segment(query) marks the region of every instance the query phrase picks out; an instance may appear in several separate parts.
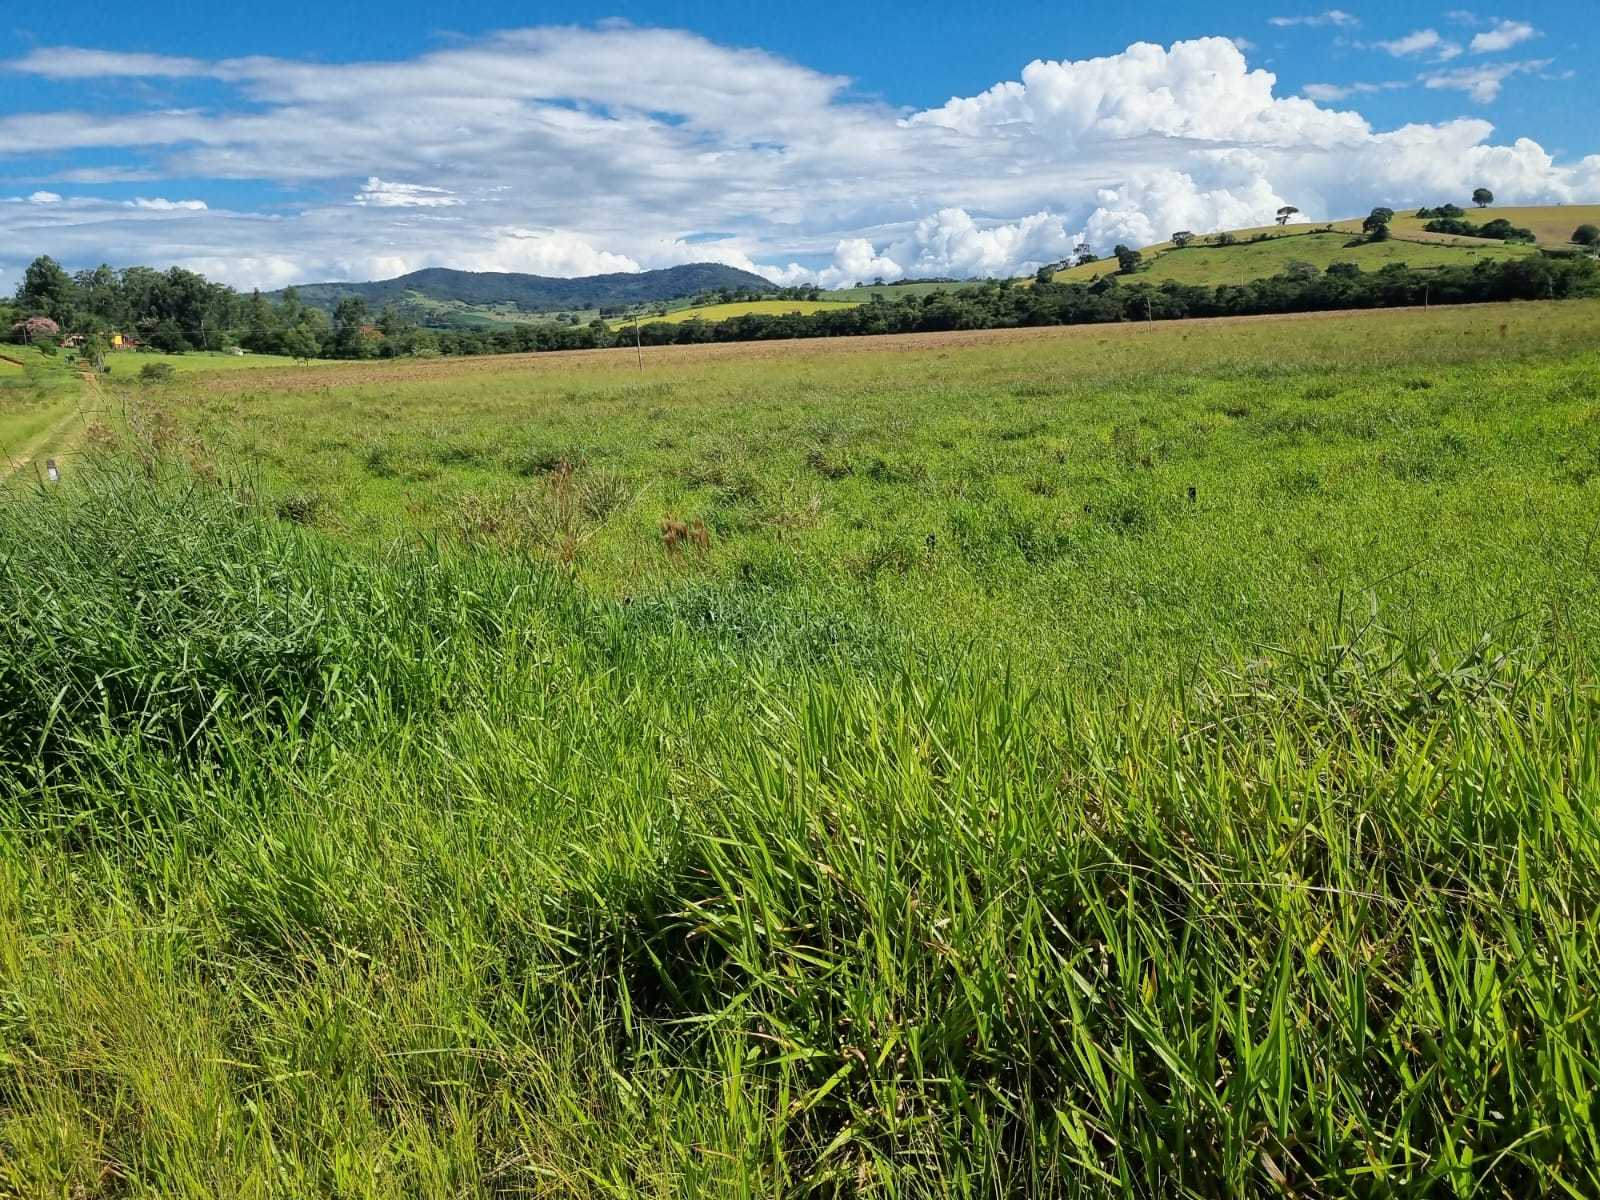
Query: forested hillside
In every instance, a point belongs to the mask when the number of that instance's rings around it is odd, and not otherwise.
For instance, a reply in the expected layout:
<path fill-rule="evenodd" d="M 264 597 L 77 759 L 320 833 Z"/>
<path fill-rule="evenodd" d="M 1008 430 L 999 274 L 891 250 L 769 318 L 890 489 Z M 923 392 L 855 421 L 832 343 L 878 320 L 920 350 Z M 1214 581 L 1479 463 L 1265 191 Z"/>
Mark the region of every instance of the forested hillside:
<path fill-rule="evenodd" d="M 432 267 L 384 281 L 316 283 L 299 286 L 296 290 L 302 303 L 331 312 L 343 297 L 357 296 L 376 309 L 388 304 L 401 304 L 414 295 L 432 300 L 490 307 L 509 307 L 532 313 L 638 304 L 678 299 L 721 290 L 770 290 L 772 283 L 759 275 L 719 264 L 697 263 L 658 270 L 571 278 L 558 278 L 519 273 L 475 272 Z"/>

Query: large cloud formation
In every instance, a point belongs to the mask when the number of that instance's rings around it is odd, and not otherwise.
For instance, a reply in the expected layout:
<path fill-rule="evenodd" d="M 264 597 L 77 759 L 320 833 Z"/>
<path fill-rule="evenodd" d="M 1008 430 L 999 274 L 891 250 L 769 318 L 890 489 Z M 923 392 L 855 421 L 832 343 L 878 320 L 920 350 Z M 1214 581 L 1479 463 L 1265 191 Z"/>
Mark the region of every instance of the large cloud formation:
<path fill-rule="evenodd" d="M 7 68 L 69 86 L 84 79 L 158 85 L 169 96 L 203 88 L 212 102 L 96 113 L 67 110 L 0 117 L 0 170 L 19 180 L 15 197 L 0 196 L 0 266 L 13 272 L 32 253 L 49 252 L 68 262 L 177 262 L 247 287 L 330 277 L 376 277 L 434 265 L 571 275 L 712 260 L 755 270 L 782 282 L 850 283 L 858 278 L 1022 273 L 1065 256 L 1080 239 L 1097 247 L 1160 240 L 1179 227 L 1198 231 L 1266 222 L 1286 202 L 1315 219 L 1462 195 L 1481 183 L 1509 202 L 1589 201 L 1600 195 L 1600 155 L 1561 165 L 1532 140 L 1498 146 L 1481 118 L 1379 131 L 1357 113 L 1278 93 L 1274 74 L 1250 66 L 1235 41 L 1210 37 L 1079 61 L 1034 61 L 1015 80 L 919 113 L 853 98 L 848 82 L 756 50 L 728 48 L 687 32 L 609 25 L 512 31 L 404 61 L 330 65 L 262 58 L 214 61 L 72 48 L 36 49 Z M 185 199 L 110 199 L 106 189 L 168 180 L 162 191 L 226 181 L 261 181 L 293 201 L 255 208 Z M 1437 86 L 1475 86 L 1445 74 Z M 1494 34 L 1511 45 L 1521 30 Z"/>

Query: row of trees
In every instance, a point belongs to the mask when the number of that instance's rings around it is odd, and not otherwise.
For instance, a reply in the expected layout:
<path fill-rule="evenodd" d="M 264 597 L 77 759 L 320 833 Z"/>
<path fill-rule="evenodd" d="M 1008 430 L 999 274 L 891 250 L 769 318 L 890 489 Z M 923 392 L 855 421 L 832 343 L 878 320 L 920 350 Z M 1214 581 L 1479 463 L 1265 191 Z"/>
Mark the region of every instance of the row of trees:
<path fill-rule="evenodd" d="M 1512 243 L 1534 243 L 1537 239 L 1532 230 L 1515 226 L 1506 218 L 1499 218 L 1480 225 L 1459 218 L 1437 218 L 1427 222 L 1423 228 L 1428 232 L 1505 241 Z"/>
<path fill-rule="evenodd" d="M 1166 282 L 1157 287 L 1105 277 L 1092 284 L 1061 284 L 1037 279 L 1029 288 L 1002 281 L 851 307 L 838 306 L 810 315 L 745 315 L 721 321 L 658 322 L 614 331 L 597 324 L 574 331 L 534 325 L 510 332 L 442 334 L 438 348 L 446 354 L 631 346 L 636 335 L 644 346 L 1158 320 L 1528 299 L 1552 299 L 1600 295 L 1600 266 L 1589 259 L 1532 257 L 1442 270 L 1412 270 L 1399 263 L 1368 273 L 1349 263 L 1336 263 L 1323 272 L 1299 263 L 1281 275 L 1244 284 L 1209 287 Z"/>

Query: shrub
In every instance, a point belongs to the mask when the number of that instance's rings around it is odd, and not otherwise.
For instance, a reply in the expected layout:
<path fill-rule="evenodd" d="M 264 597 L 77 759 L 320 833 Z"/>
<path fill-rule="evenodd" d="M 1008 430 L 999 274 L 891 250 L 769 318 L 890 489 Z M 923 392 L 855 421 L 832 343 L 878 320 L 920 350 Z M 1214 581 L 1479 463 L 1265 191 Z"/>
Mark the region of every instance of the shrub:
<path fill-rule="evenodd" d="M 1536 241 L 1536 235 L 1529 229 L 1514 226 L 1507 219 L 1499 218 L 1480 226 L 1460 218 L 1437 218 L 1427 223 L 1424 228 L 1428 232 L 1458 236 L 1483 238 L 1521 243 L 1531 243 Z"/>
<path fill-rule="evenodd" d="M 172 364 L 165 362 L 153 362 L 144 364 L 139 371 L 138 377 L 142 383 L 163 383 L 172 380 L 177 374 Z"/>
<path fill-rule="evenodd" d="M 324 504 L 322 496 L 314 490 L 291 493 L 280 498 L 274 506 L 275 515 L 280 519 L 297 525 L 308 526 L 314 524 Z"/>
<path fill-rule="evenodd" d="M 1571 241 L 1579 245 L 1588 246 L 1600 244 L 1600 228 L 1592 224 L 1579 225 L 1572 235 Z"/>

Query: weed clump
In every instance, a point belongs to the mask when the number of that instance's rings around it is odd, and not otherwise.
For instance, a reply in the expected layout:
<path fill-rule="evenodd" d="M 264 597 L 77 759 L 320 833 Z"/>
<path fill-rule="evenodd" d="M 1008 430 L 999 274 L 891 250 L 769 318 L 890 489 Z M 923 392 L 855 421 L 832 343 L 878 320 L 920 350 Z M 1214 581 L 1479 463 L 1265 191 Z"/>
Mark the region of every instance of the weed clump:
<path fill-rule="evenodd" d="M 836 481 L 847 477 L 853 474 L 853 467 L 846 461 L 832 457 L 825 451 L 819 447 L 808 452 L 806 459 L 807 466 L 825 479 Z"/>
<path fill-rule="evenodd" d="M 610 473 L 580 474 L 563 461 L 533 484 L 502 493 L 469 492 L 457 499 L 450 530 L 464 544 L 486 544 L 551 558 L 565 567 L 575 567 L 584 547 L 601 532 L 611 518 L 630 504 L 634 495 L 622 478 Z"/>

